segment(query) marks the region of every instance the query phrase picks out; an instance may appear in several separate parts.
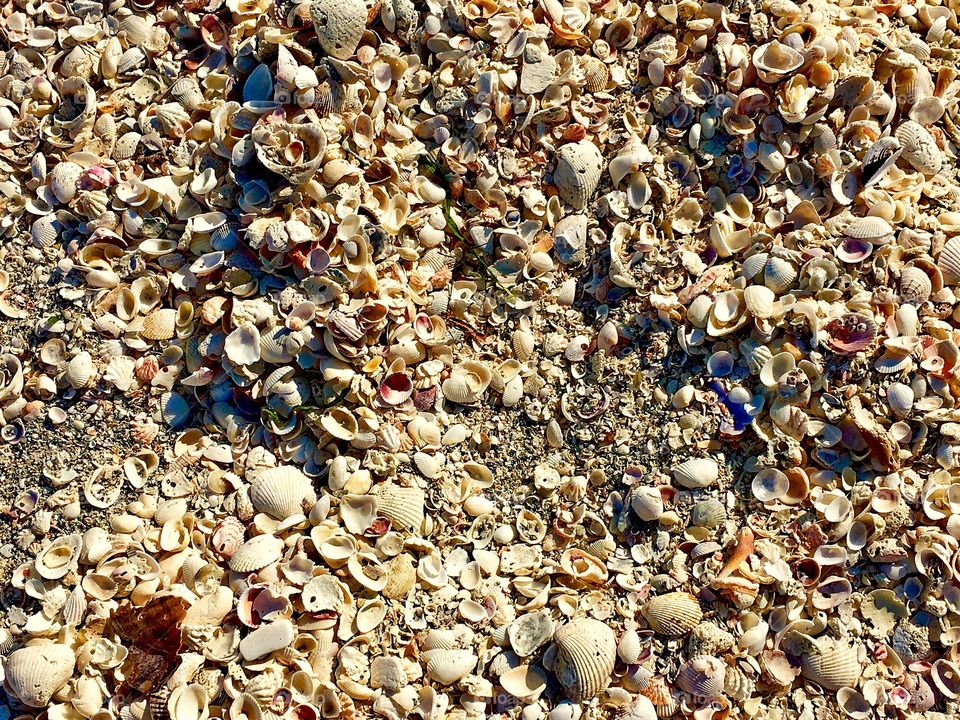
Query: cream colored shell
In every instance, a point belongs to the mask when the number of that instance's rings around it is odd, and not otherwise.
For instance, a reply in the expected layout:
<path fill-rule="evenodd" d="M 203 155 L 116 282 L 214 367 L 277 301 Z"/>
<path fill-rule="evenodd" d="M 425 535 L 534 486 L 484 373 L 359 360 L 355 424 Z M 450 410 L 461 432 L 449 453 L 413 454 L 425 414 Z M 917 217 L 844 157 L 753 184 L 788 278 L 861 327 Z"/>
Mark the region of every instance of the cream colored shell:
<path fill-rule="evenodd" d="M 616 660 L 617 643 L 614 631 L 607 624 L 591 618 L 577 618 L 558 629 L 553 639 L 557 649 L 554 671 L 565 693 L 574 701 L 590 700 L 609 684 Z"/>

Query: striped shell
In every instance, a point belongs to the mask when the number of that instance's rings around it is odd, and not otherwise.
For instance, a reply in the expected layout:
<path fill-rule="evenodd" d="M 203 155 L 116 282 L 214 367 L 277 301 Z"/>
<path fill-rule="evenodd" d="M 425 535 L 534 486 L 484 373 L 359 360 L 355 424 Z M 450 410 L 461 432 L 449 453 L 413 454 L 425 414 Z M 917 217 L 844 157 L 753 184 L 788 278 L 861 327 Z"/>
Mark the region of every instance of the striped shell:
<path fill-rule="evenodd" d="M 527 361 L 532 357 L 535 347 L 535 337 L 529 330 L 519 329 L 514 331 L 511 338 L 514 355 L 517 360 L 522 363 Z"/>
<path fill-rule="evenodd" d="M 74 356 L 69 362 L 66 369 L 64 377 L 73 389 L 81 389 L 86 387 L 91 381 L 94 375 L 94 371 L 93 358 L 89 352 L 83 351 Z"/>
<path fill-rule="evenodd" d="M 688 593 L 682 592 L 671 592 L 652 599 L 646 603 L 642 609 L 642 613 L 650 626 L 655 632 L 662 635 L 675 637 L 684 635 L 688 633 L 699 624 L 703 617 L 703 613 L 696 597 Z"/>
<path fill-rule="evenodd" d="M 67 161 L 59 163 L 53 167 L 49 180 L 49 189 L 60 203 L 66 204 L 73 200 L 78 190 L 78 185 L 83 169 L 80 165 Z"/>
<path fill-rule="evenodd" d="M 24 647 L 11 653 L 4 663 L 5 682 L 12 694 L 24 704 L 36 708 L 44 707 L 50 702 L 51 698 L 72 676 L 75 664 L 74 651 L 66 645 L 58 644 L 47 644 Z"/>
<path fill-rule="evenodd" d="M 710 529 L 717 527 L 725 522 L 726 518 L 726 510 L 722 502 L 714 498 L 707 498 L 695 504 L 691 510 L 691 523 L 695 526 Z"/>
<path fill-rule="evenodd" d="M 617 643 L 614 631 L 606 624 L 592 618 L 577 618 L 558 629 L 554 636 L 557 652 L 554 671 L 566 694 L 575 702 L 592 698 L 608 685 L 616 662 Z"/>
<path fill-rule="evenodd" d="M 707 487 L 716 483 L 719 475 L 719 467 L 716 461 L 709 458 L 692 458 L 681 463 L 673 468 L 672 472 L 675 482 L 682 487 L 690 489 Z"/>
<path fill-rule="evenodd" d="M 278 466 L 264 471 L 257 476 L 250 486 L 250 499 L 257 511 L 266 513 L 279 520 L 284 520 L 293 515 L 301 514 L 303 510 L 303 502 L 311 492 L 311 481 L 298 469 L 292 466 Z"/>
<path fill-rule="evenodd" d="M 881 217 L 875 216 L 865 216 L 852 221 L 843 231 L 844 236 L 862 240 L 875 240 L 893 235 L 894 230 L 888 221 Z"/>
<path fill-rule="evenodd" d="M 800 659 L 803 676 L 827 690 L 837 690 L 843 687 L 854 687 L 862 672 L 862 668 L 856 648 L 843 642 L 825 638 L 820 638 L 812 641 L 812 646 L 810 650 L 801 654 Z"/>
<path fill-rule="evenodd" d="M 382 488 L 377 495 L 377 505 L 378 513 L 390 520 L 393 527 L 410 531 L 416 531 L 420 529 L 424 519 L 425 497 L 424 492 L 418 488 L 391 484 Z"/>
<path fill-rule="evenodd" d="M 232 571 L 244 573 L 257 571 L 279 560 L 282 556 L 284 541 L 272 535 L 259 535 L 242 544 L 234 553 L 230 560 L 229 566 Z"/>
<path fill-rule="evenodd" d="M 478 662 L 478 658 L 471 650 L 455 649 L 437 649 L 425 651 L 421 655 L 426 661 L 426 673 L 430 678 L 443 685 L 450 685 L 462 679 L 472 671 Z"/>
<path fill-rule="evenodd" d="M 619 641 L 617 649 L 618 655 L 623 662 L 629 665 L 634 664 L 638 661 L 642 650 L 642 644 L 639 634 L 636 630 L 631 628 L 624 631 Z"/>
<path fill-rule="evenodd" d="M 937 264 L 943 276 L 943 281 L 945 285 L 956 285 L 960 284 L 960 236 L 956 236 L 951 238 L 945 243 L 937 261 Z"/>
<path fill-rule="evenodd" d="M 943 164 L 943 156 L 933 135 L 920 124 L 913 121 L 906 121 L 896 130 L 895 135 L 903 148 L 902 157 L 917 170 L 925 175 L 936 175 L 941 171 Z"/>
<path fill-rule="evenodd" d="M 590 93 L 597 93 L 605 90 L 609 81 L 609 71 L 605 63 L 598 59 L 592 57 L 588 57 L 583 61 L 584 88 Z"/>
<path fill-rule="evenodd" d="M 920 305 L 927 301 L 932 293 L 932 283 L 929 275 L 920 268 L 911 266 L 903 269 L 900 280 L 900 295 L 902 300 L 906 303 Z"/>
<path fill-rule="evenodd" d="M 718 658 L 706 654 L 690 659 L 681 669 L 677 677 L 677 685 L 686 692 L 696 696 L 709 698 L 717 696 L 723 692 L 726 669 L 726 665 Z"/>
<path fill-rule="evenodd" d="M 176 332 L 176 319 L 177 311 L 172 308 L 163 308 L 152 312 L 144 318 L 141 332 L 141 336 L 150 340 L 165 340 L 173 338 Z"/>
<path fill-rule="evenodd" d="M 556 153 L 557 164 L 553 174 L 553 180 L 561 199 L 578 209 L 584 208 L 599 183 L 604 163 L 603 158 L 598 148 L 591 141 L 583 140 L 562 146 Z"/>

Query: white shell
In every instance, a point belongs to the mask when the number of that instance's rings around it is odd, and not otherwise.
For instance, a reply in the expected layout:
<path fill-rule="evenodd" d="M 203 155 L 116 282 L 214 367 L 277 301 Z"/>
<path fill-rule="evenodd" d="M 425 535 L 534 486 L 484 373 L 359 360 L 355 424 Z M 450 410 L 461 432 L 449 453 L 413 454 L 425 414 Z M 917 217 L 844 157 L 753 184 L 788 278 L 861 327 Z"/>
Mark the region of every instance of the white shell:
<path fill-rule="evenodd" d="M 77 562 L 83 547 L 82 535 L 68 535 L 56 539 L 39 553 L 38 553 L 34 563 L 34 567 L 38 575 L 42 578 L 49 580 L 62 578 L 69 572 L 76 569 Z"/>
<path fill-rule="evenodd" d="M 224 342 L 224 352 L 231 362 L 241 365 L 250 365 L 260 360 L 261 354 L 261 340 L 259 330 L 252 322 L 245 322 L 227 336 Z"/>
<path fill-rule="evenodd" d="M 943 276 L 943 281 L 945 285 L 956 285 L 960 284 L 960 236 L 954 236 L 947 240 L 937 260 L 937 264 Z"/>
<path fill-rule="evenodd" d="M 184 684 L 173 689 L 167 701 L 167 710 L 169 714 L 170 720 L 206 720 L 209 716 L 209 701 L 206 691 L 202 685 L 196 684 Z"/>
<path fill-rule="evenodd" d="M 521 615 L 508 626 L 507 634 L 512 648 L 520 657 L 526 657 L 530 655 L 539 647 L 550 639 L 554 631 L 554 625 L 548 611 L 537 611 L 539 612 Z"/>
<path fill-rule="evenodd" d="M 250 489 L 250 500 L 259 512 L 264 512 L 279 520 L 284 520 L 289 517 L 303 512 L 303 502 L 312 491 L 310 480 L 296 467 L 284 465 L 268 469 L 260 473 L 252 483 Z"/>
<path fill-rule="evenodd" d="M 321 46 L 328 55 L 341 60 L 348 60 L 355 52 L 365 29 L 367 16 L 367 8 L 363 0 L 313 0 L 310 4 L 310 14 Z"/>
<path fill-rule="evenodd" d="M 943 162 L 943 155 L 938 146 L 935 138 L 926 128 L 914 121 L 908 120 L 900 125 L 894 134 L 903 148 L 901 157 L 917 170 L 927 176 L 938 174 L 942 170 Z"/>
<path fill-rule="evenodd" d="M 690 489 L 704 488 L 716 484 L 719 474 L 719 467 L 716 461 L 709 458 L 692 458 L 674 467 L 672 471 L 675 482 L 682 487 Z"/>
<path fill-rule="evenodd" d="M 79 181 L 84 168 L 79 165 L 69 161 L 63 161 L 54 166 L 50 174 L 49 185 L 51 191 L 60 203 L 66 204 L 72 201 L 76 195 Z"/>
<path fill-rule="evenodd" d="M 574 701 L 588 700 L 608 686 L 616 661 L 617 643 L 614 631 L 607 624 L 591 618 L 577 618 L 560 628 L 554 638 L 557 649 L 554 671 L 566 694 Z"/>
<path fill-rule="evenodd" d="M 141 332 L 141 336 L 150 340 L 167 340 L 173 338 L 176 333 L 176 310 L 171 308 L 157 309 L 144 318 Z"/>
<path fill-rule="evenodd" d="M 552 177 L 560 198 L 578 210 L 584 208 L 597 186 L 603 170 L 603 158 L 598 148 L 590 141 L 583 140 L 562 146 L 556 151 L 557 164 Z"/>
<path fill-rule="evenodd" d="M 492 371 L 486 364 L 473 360 L 463 362 L 452 369 L 450 377 L 443 381 L 441 388 L 445 397 L 455 403 L 467 405 L 476 403 L 487 389 L 492 381 Z"/>
<path fill-rule="evenodd" d="M 52 696 L 69 680 L 73 673 L 75 662 L 74 651 L 67 646 L 60 644 L 48 644 L 24 647 L 11 653 L 4 663 L 5 682 L 14 696 L 24 704 L 36 708 L 45 707 L 50 701 Z"/>
<path fill-rule="evenodd" d="M 296 637 L 296 627 L 289 619 L 282 619 L 262 625 L 241 640 L 239 647 L 240 652 L 244 659 L 248 661 L 264 657 L 289 646 Z"/>
<path fill-rule="evenodd" d="M 89 352 L 83 351 L 74 356 L 69 362 L 65 374 L 65 378 L 72 388 L 79 389 L 85 388 L 91 381 L 94 375 L 94 371 L 93 358 Z"/>
<path fill-rule="evenodd" d="M 271 535 L 259 535 L 243 543 L 236 551 L 230 559 L 230 569 L 235 572 L 253 572 L 261 569 L 279 560 L 282 556 L 284 541 Z"/>
<path fill-rule="evenodd" d="M 390 520 L 392 527 L 410 531 L 419 531 L 424 519 L 425 499 L 424 492 L 418 488 L 390 484 L 381 488 L 377 494 L 377 509 L 379 514 Z"/>
<path fill-rule="evenodd" d="M 649 522 L 658 520 L 662 515 L 664 511 L 664 507 L 662 495 L 659 488 L 650 486 L 640 486 L 635 488 L 631 494 L 631 507 L 642 520 Z"/>
<path fill-rule="evenodd" d="M 474 669 L 478 661 L 478 657 L 471 650 L 455 649 L 436 649 L 426 651 L 420 654 L 426 661 L 426 673 L 430 678 L 443 685 L 450 685 L 463 679 Z"/>

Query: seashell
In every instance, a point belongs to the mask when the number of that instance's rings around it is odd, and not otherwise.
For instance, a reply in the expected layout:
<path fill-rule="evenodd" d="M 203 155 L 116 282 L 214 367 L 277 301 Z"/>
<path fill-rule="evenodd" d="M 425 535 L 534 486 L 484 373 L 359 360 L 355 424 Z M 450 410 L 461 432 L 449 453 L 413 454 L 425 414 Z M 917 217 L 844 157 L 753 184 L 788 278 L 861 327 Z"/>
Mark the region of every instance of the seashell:
<path fill-rule="evenodd" d="M 902 157 L 918 171 L 927 176 L 936 175 L 941 172 L 943 165 L 943 155 L 938 146 L 935 138 L 926 128 L 914 121 L 909 120 L 902 123 L 894 133 L 902 148 Z"/>
<path fill-rule="evenodd" d="M 900 295 L 902 300 L 906 303 L 917 305 L 923 304 L 929 299 L 933 289 L 932 282 L 928 274 L 921 269 L 913 266 L 906 266 L 901 273 L 900 286 Z"/>
<path fill-rule="evenodd" d="M 899 141 L 893 136 L 886 136 L 877 140 L 867 151 L 863 157 L 861 174 L 863 185 L 868 188 L 883 179 L 889 169 L 894 166 L 902 151 Z"/>
<path fill-rule="evenodd" d="M 943 281 L 945 285 L 956 285 L 960 284 L 960 236 L 955 236 L 948 239 L 944 245 L 937 260 L 937 266 L 940 270 L 943 276 Z"/>
<path fill-rule="evenodd" d="M 594 619 L 581 617 L 571 621 L 557 630 L 554 636 L 554 643 L 557 649 L 553 669 L 566 695 L 572 700 L 578 702 L 592 698 L 608 686 L 616 661 L 617 643 L 614 631 L 606 624 Z"/>
<path fill-rule="evenodd" d="M 548 641 L 554 632 L 554 624 L 548 611 L 541 611 L 522 615 L 512 622 L 507 629 L 507 635 L 513 650 L 521 657 L 527 657 L 531 655 L 542 645 Z"/>
<path fill-rule="evenodd" d="M 303 502 L 312 492 L 310 480 L 296 467 L 283 465 L 265 470 L 255 478 L 250 487 L 250 499 L 257 511 L 266 513 L 279 520 L 284 520 L 291 516 L 303 513 Z"/>
<path fill-rule="evenodd" d="M 77 564 L 82 548 L 82 535 L 67 535 L 57 539 L 37 554 L 34 563 L 34 569 L 41 578 L 51 580 L 62 578 L 69 572 L 76 570 Z"/>
<path fill-rule="evenodd" d="M 640 657 L 642 650 L 642 645 L 640 637 L 637 631 L 633 629 L 627 629 L 622 634 L 617 647 L 617 653 L 621 661 L 629 665 L 636 664 Z"/>
<path fill-rule="evenodd" d="M 866 216 L 855 220 L 845 227 L 843 232 L 846 237 L 870 241 L 875 241 L 892 236 L 894 232 L 893 228 L 884 218 L 877 216 Z"/>
<path fill-rule="evenodd" d="M 327 137 L 322 127 L 318 124 L 269 123 L 256 125 L 250 132 L 257 158 L 266 169 L 281 176 L 294 185 L 300 185 L 314 176 L 322 164 L 327 143 Z M 353 3 L 349 0 L 341 4 L 342 8 Z"/>
<path fill-rule="evenodd" d="M 162 419 L 169 427 L 175 429 L 183 425 L 189 416 L 190 412 L 190 408 L 186 399 L 178 393 L 169 392 L 161 395 L 160 403 Z"/>
<path fill-rule="evenodd" d="M 477 666 L 478 658 L 471 650 L 438 648 L 421 652 L 421 657 L 426 660 L 425 669 L 427 675 L 433 680 L 443 685 L 451 685 L 465 678 Z"/>
<path fill-rule="evenodd" d="M 250 661 L 269 656 L 290 646 L 296 637 L 296 626 L 286 618 L 263 624 L 252 632 L 247 635 L 240 641 L 239 648 L 240 653 L 244 660 Z"/>
<path fill-rule="evenodd" d="M 761 80 L 768 83 L 775 83 L 799 69 L 804 63 L 804 56 L 796 49 L 775 40 L 758 47 L 754 52 L 752 58 L 754 67 Z"/>
<path fill-rule="evenodd" d="M 173 338 L 176 333 L 176 310 L 171 308 L 161 308 L 150 313 L 144 318 L 141 332 L 141 336 L 150 340 L 167 340 Z"/>
<path fill-rule="evenodd" d="M 755 475 L 751 486 L 754 497 L 764 503 L 779 500 L 787 494 L 790 488 L 790 482 L 786 474 L 774 468 L 765 468 Z"/>
<path fill-rule="evenodd" d="M 361 0 L 310 0 L 310 15 L 321 46 L 327 55 L 342 60 L 347 60 L 355 53 L 366 26 L 367 16 L 367 7 Z"/>
<path fill-rule="evenodd" d="M 840 354 L 852 354 L 868 348 L 876 338 L 876 327 L 872 319 L 865 315 L 857 313 L 848 313 L 832 321 L 823 326 L 827 336 L 827 345 L 836 352 Z"/>
<path fill-rule="evenodd" d="M 509 693 L 515 697 L 522 699 L 539 695 L 547 687 L 547 679 L 543 672 L 537 667 L 524 664 L 511 669 L 499 676 L 499 684 Z"/>
<path fill-rule="evenodd" d="M 719 467 L 716 461 L 709 458 L 693 458 L 676 465 L 671 471 L 676 483 L 682 487 L 692 489 L 709 487 L 717 482 L 719 475 Z"/>
<path fill-rule="evenodd" d="M 553 174 L 553 180 L 561 199 L 579 210 L 584 208 L 598 185 L 604 166 L 603 158 L 598 148 L 591 141 L 584 140 L 567 144 L 556 150 L 556 167 Z"/>
<path fill-rule="evenodd" d="M 418 488 L 389 484 L 380 489 L 377 493 L 377 510 L 379 514 L 390 520 L 392 527 L 409 531 L 418 531 L 422 525 L 424 519 L 425 505 L 425 493 Z"/>
<path fill-rule="evenodd" d="M 527 362 L 533 355 L 535 347 L 535 339 L 534 334 L 527 330 L 519 329 L 514 331 L 511 338 L 514 357 L 521 363 Z"/>
<path fill-rule="evenodd" d="M 653 598 L 643 606 L 642 613 L 651 627 L 656 633 L 671 637 L 681 636 L 688 633 L 702 621 L 703 614 L 698 601 L 694 596 L 683 592 L 672 592 Z"/>
<path fill-rule="evenodd" d="M 557 64 L 553 57 L 548 52 L 537 45 L 528 42 L 523 51 L 523 62 L 520 77 L 520 91 L 525 94 L 537 94 L 542 92 L 553 83 L 557 73 Z"/>
<path fill-rule="evenodd" d="M 230 361 L 242 366 L 251 365 L 261 360 L 261 338 L 258 328 L 251 322 L 244 322 L 227 336 L 224 342 L 224 352 Z"/>
<path fill-rule="evenodd" d="M 209 699 L 203 686 L 194 683 L 180 685 L 172 690 L 167 700 L 167 711 L 171 720 L 206 720 L 210 716 L 208 704 Z"/>
<path fill-rule="evenodd" d="M 40 708 L 47 706 L 54 694 L 68 682 L 72 675 L 75 665 L 74 651 L 64 644 L 46 644 L 28 646 L 12 652 L 6 659 L 4 665 L 5 683 L 13 696 L 26 706 Z"/>
<path fill-rule="evenodd" d="M 83 351 L 74 356 L 68 363 L 64 375 L 64 379 L 75 389 L 81 389 L 87 387 L 94 377 L 94 370 L 93 359 L 89 352 Z"/>
<path fill-rule="evenodd" d="M 843 642 L 826 638 L 815 639 L 795 632 L 793 637 L 789 637 L 789 642 L 797 647 L 803 676 L 827 690 L 836 691 L 843 687 L 855 687 L 862 671 L 856 648 Z M 791 648 L 787 651 L 795 654 Z"/>
<path fill-rule="evenodd" d="M 755 317 L 763 319 L 769 318 L 773 315 L 776 298 L 774 291 L 767 287 L 762 285 L 752 285 L 744 289 L 743 299 L 747 310 Z"/>
<path fill-rule="evenodd" d="M 726 520 L 726 509 L 720 501 L 714 498 L 707 498 L 695 504 L 691 509 L 691 521 L 694 526 L 712 529 L 721 526 Z"/>
<path fill-rule="evenodd" d="M 704 655 L 692 658 L 685 663 L 678 673 L 676 682 L 679 687 L 686 692 L 699 698 L 711 698 L 723 693 L 726 670 L 726 664 L 718 658 Z"/>
<path fill-rule="evenodd" d="M 49 187 L 57 201 L 63 204 L 68 204 L 75 198 L 83 171 L 81 166 L 73 162 L 63 161 L 54 166 L 49 176 Z"/>
<path fill-rule="evenodd" d="M 597 93 L 602 92 L 606 89 L 609 82 L 610 74 L 606 64 L 600 60 L 591 56 L 585 56 L 582 63 L 583 81 L 583 87 L 590 93 Z"/>
<path fill-rule="evenodd" d="M 284 541 L 271 535 L 258 535 L 239 546 L 230 559 L 229 565 L 231 570 L 235 572 L 246 573 L 255 572 L 276 562 L 283 556 Z"/>
<path fill-rule="evenodd" d="M 493 376 L 492 371 L 486 364 L 473 360 L 463 362 L 452 369 L 450 377 L 443 381 L 441 388 L 444 395 L 447 399 L 459 404 L 468 405 L 476 403 L 490 385 Z"/>
<path fill-rule="evenodd" d="M 649 522 L 659 520 L 664 511 L 664 507 L 662 494 L 659 488 L 647 486 L 635 487 L 630 496 L 631 507 L 642 520 Z"/>

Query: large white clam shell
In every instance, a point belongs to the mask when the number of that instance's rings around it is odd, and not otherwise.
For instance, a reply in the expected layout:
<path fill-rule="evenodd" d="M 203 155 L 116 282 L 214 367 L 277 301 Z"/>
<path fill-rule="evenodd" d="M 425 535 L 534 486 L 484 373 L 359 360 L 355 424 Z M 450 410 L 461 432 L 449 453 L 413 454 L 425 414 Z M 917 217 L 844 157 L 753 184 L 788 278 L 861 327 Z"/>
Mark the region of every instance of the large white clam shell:
<path fill-rule="evenodd" d="M 617 643 L 614 631 L 607 624 L 591 618 L 576 618 L 557 630 L 553 640 L 557 648 L 554 671 L 566 694 L 574 701 L 588 700 L 596 695 L 608 685 L 616 662 Z"/>
<path fill-rule="evenodd" d="M 3 664 L 6 685 L 17 699 L 24 704 L 36 708 L 46 707 L 52 697 L 72 676 L 75 664 L 75 656 L 72 649 L 62 644 L 47 644 L 24 647 L 11 653 Z"/>
<path fill-rule="evenodd" d="M 462 649 L 436 649 L 426 651 L 420 654 L 426 661 L 426 673 L 430 678 L 443 685 L 450 685 L 461 680 L 469 674 L 476 666 L 478 658 L 473 651 Z"/>
<path fill-rule="evenodd" d="M 83 546 L 82 535 L 68 535 L 56 539 L 38 554 L 34 563 L 34 567 L 38 575 L 42 578 L 49 580 L 59 579 L 75 568 Z"/>
<path fill-rule="evenodd" d="M 708 487 L 715 484 L 719 476 L 719 464 L 711 458 L 693 458 L 680 463 L 671 470 L 676 483 L 682 487 L 692 489 Z"/>
<path fill-rule="evenodd" d="M 311 481 L 295 466 L 282 465 L 262 471 L 250 485 L 250 500 L 258 511 L 266 513 L 279 520 L 283 520 L 294 515 L 302 513 L 304 500 L 312 493 Z"/>
<path fill-rule="evenodd" d="M 587 139 L 561 146 L 556 153 L 556 167 L 553 174 L 554 183 L 561 198 L 578 210 L 584 208 L 598 185 L 604 164 L 603 157 L 596 145 Z"/>

